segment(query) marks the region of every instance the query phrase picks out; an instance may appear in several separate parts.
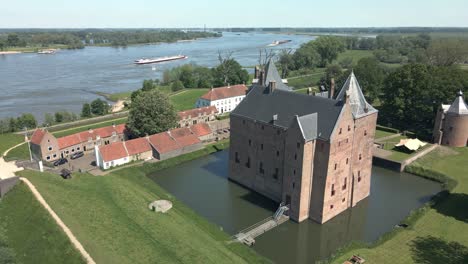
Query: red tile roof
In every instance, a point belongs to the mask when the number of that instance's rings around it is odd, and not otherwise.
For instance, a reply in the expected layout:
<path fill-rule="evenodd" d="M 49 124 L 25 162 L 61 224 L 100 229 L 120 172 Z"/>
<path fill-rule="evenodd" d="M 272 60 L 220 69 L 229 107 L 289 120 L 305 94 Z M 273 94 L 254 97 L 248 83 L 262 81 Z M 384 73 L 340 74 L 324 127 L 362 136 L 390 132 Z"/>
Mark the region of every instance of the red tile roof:
<path fill-rule="evenodd" d="M 191 126 L 190 129 L 194 134 L 198 137 L 204 136 L 209 134 L 213 132 L 212 131 L 210 127 L 207 123 L 198 123 L 198 124 Z"/>
<path fill-rule="evenodd" d="M 176 142 L 177 141 L 181 148 L 197 144 L 197 143 L 201 143 L 200 139 L 196 136 L 192 134 L 185 136 L 176 138 Z"/>
<path fill-rule="evenodd" d="M 169 129 L 169 134 L 177 140 L 178 138 L 190 135 L 192 135 L 192 133 L 190 129 L 186 127 L 182 127 L 184 128 L 178 128 L 170 130 Z"/>
<path fill-rule="evenodd" d="M 62 137 L 61 137 L 57 139 L 58 141 L 59 148 L 61 149 L 76 145 L 81 143 L 82 141 L 79 134 L 74 134 Z"/>
<path fill-rule="evenodd" d="M 144 136 L 143 138 L 139 138 L 130 140 L 129 141 L 125 141 L 125 145 L 128 153 L 130 155 L 134 155 L 139 154 L 145 152 L 151 151 L 152 149 L 149 142 L 148 141 Z"/>
<path fill-rule="evenodd" d="M 211 89 L 208 93 L 204 94 L 201 98 L 211 101 L 223 99 L 233 97 L 244 95 L 247 89 L 248 88 L 244 85 L 233 85 L 235 86 L 230 86 Z"/>
<path fill-rule="evenodd" d="M 126 149 L 123 142 L 117 142 L 99 147 L 99 151 L 105 163 L 106 162 L 111 161 L 123 158 L 128 156 Z"/>
<path fill-rule="evenodd" d="M 47 132 L 45 130 L 41 129 L 36 129 L 33 134 L 30 141 L 31 141 L 31 143 L 38 145 L 40 145 L 43 138 Z"/>
<path fill-rule="evenodd" d="M 212 113 L 216 114 L 218 112 L 215 106 L 206 106 L 208 107 L 197 108 L 184 111 L 178 112 L 179 118 L 180 120 L 185 119 L 191 117 L 191 118 L 196 117 L 200 114 L 203 115 L 209 115 Z"/>
<path fill-rule="evenodd" d="M 179 144 L 177 143 L 175 139 L 170 136 L 167 132 L 164 132 L 150 136 L 149 137 L 149 141 L 152 146 L 160 153 L 166 153 L 180 148 Z"/>

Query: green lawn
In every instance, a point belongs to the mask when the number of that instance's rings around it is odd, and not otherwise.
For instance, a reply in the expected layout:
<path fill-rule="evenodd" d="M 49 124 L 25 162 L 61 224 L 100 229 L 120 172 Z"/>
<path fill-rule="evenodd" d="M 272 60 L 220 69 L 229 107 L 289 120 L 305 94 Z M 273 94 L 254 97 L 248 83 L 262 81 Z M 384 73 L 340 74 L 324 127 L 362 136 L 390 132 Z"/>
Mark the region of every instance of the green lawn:
<path fill-rule="evenodd" d="M 0 223 L 5 229 L 5 240 L 9 247 L 14 251 L 16 262 L 25 264 L 46 263 L 50 264 L 57 263 L 85 263 L 76 249 L 71 244 L 63 231 L 57 226 L 55 222 L 44 208 L 35 199 L 27 186 L 20 182 L 16 187 L 7 194 L 0 202 Z M 10 263 L 8 262 L 2 262 L 2 252 L 0 252 L 0 263 Z"/>
<path fill-rule="evenodd" d="M 4 157 L 5 161 L 22 160 L 28 160 L 30 159 L 29 146 L 27 143 L 25 143 L 13 149 Z"/>
<path fill-rule="evenodd" d="M 400 142 L 401 139 L 407 139 L 408 137 L 402 135 L 402 136 L 395 137 L 384 141 L 379 143 L 384 143 L 384 149 L 392 152 L 392 155 L 388 157 L 390 159 L 396 161 L 402 161 L 410 157 L 415 154 L 417 153 L 415 152 L 406 151 L 404 148 L 399 148 L 395 147 L 396 144 Z M 378 138 L 377 135 L 384 135 L 389 132 L 386 132 L 377 130 L 376 133 L 376 138 Z M 418 150 L 420 151 L 425 148 L 430 146 L 430 144 L 426 145 Z M 389 133 L 390 135 L 394 133 Z"/>
<path fill-rule="evenodd" d="M 449 196 L 430 208 L 426 209 L 420 219 L 408 228 L 399 232 L 388 240 L 375 247 L 357 247 L 342 254 L 333 263 L 341 263 L 355 253 L 364 257 L 368 263 L 464 263 L 468 263 L 468 179 L 467 175 L 468 167 L 468 148 L 447 148 L 443 147 L 431 152 L 411 165 L 433 170 L 444 174 L 458 182 L 458 184 Z"/>
<path fill-rule="evenodd" d="M 372 50 L 347 50 L 344 52 L 339 54 L 337 60 L 334 62 L 339 62 L 344 59 L 346 58 L 350 58 L 353 60 L 353 64 L 356 64 L 360 59 L 368 57 L 373 57 L 374 55 Z"/>
<path fill-rule="evenodd" d="M 6 133 L 8 134 L 0 134 L 0 156 L 2 156 L 5 151 L 10 148 L 22 142 L 24 142 L 24 136 L 10 133 Z"/>
<path fill-rule="evenodd" d="M 170 101 L 172 102 L 176 109 L 176 111 L 182 111 L 195 108 L 195 104 L 198 98 L 210 90 L 208 89 L 203 88 L 201 89 L 188 89 L 176 94 L 170 96 Z"/>
<path fill-rule="evenodd" d="M 54 132 L 52 134 L 57 137 L 61 137 L 85 131 L 90 129 L 94 129 L 113 125 L 114 124 L 118 125 L 126 123 L 127 119 L 127 117 L 121 117 L 123 118 L 119 118 L 111 120 L 100 122 L 93 124 L 84 125 L 77 127 L 72 128 Z"/>
<path fill-rule="evenodd" d="M 393 135 L 395 135 L 395 133 L 385 131 L 377 129 L 376 130 L 375 138 L 377 139 Z"/>
<path fill-rule="evenodd" d="M 97 263 L 239 263 L 259 263 L 268 261 L 247 247 L 237 243 L 231 244 L 226 243 L 230 237 L 216 226 L 208 222 L 176 199 L 147 177 L 145 173 L 149 173 L 213 152 L 214 147 L 208 147 L 203 150 L 168 160 L 119 170 L 102 177 L 75 173 L 72 180 L 64 180 L 56 175 L 28 171 L 20 172 L 20 175 L 25 176 L 33 182 L 51 206 L 70 228 Z M 173 208 L 166 214 L 160 214 L 148 210 L 148 203 L 158 199 L 167 199 L 173 202 Z M 226 147 L 221 144 L 216 147 L 221 148 Z"/>

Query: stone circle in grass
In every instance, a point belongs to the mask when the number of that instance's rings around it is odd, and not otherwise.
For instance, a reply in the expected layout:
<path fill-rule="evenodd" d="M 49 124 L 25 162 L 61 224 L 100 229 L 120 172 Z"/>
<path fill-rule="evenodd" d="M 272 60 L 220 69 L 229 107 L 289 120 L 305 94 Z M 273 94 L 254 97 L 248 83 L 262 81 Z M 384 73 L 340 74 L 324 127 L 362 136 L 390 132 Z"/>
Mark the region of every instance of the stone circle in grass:
<path fill-rule="evenodd" d="M 157 200 L 149 204 L 149 209 L 156 212 L 160 212 L 165 213 L 171 209 L 172 207 L 172 202 L 171 202 L 167 200 Z"/>

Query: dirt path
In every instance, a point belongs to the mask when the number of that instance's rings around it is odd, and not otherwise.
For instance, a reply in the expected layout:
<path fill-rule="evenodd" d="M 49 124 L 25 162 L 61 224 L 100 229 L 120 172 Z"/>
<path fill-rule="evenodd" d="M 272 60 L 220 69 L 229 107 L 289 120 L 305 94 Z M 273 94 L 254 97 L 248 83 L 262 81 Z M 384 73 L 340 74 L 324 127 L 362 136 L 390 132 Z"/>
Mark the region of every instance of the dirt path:
<path fill-rule="evenodd" d="M 6 150 L 0 157 L 0 179 L 4 179 L 8 178 L 13 177 L 15 176 L 15 172 L 25 169 L 21 167 L 17 167 L 14 161 L 12 162 L 6 162 L 3 157 L 7 155 L 9 151 L 17 147 L 27 143 L 28 142 L 23 142 Z"/>
<path fill-rule="evenodd" d="M 86 261 L 87 263 L 94 264 L 96 263 L 82 245 L 73 234 L 71 231 L 59 217 L 51 208 L 42 196 L 35 187 L 28 179 L 21 177 L 20 180 L 24 182 L 28 186 L 35 197 L 41 204 L 49 213 L 59 226 L 65 233 L 70 240 L 73 245 L 80 253 Z"/>

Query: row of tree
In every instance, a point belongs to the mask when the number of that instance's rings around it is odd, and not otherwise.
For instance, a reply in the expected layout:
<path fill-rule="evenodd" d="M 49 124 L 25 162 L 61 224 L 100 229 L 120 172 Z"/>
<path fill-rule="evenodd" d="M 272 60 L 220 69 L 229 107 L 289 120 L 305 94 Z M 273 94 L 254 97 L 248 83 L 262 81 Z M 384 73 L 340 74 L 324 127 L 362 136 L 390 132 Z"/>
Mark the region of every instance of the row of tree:
<path fill-rule="evenodd" d="M 81 117 L 84 118 L 89 118 L 95 116 L 101 116 L 109 113 L 110 109 L 109 104 L 105 101 L 98 98 L 89 103 L 87 103 L 83 104 L 81 113 Z"/>

